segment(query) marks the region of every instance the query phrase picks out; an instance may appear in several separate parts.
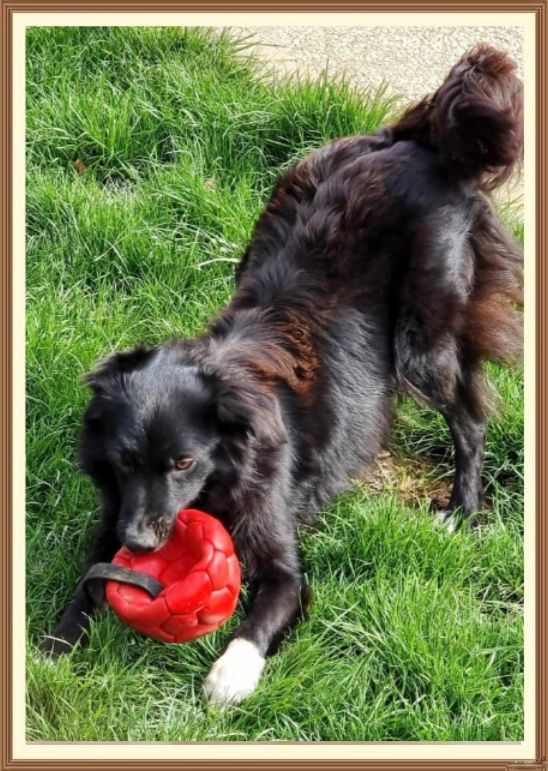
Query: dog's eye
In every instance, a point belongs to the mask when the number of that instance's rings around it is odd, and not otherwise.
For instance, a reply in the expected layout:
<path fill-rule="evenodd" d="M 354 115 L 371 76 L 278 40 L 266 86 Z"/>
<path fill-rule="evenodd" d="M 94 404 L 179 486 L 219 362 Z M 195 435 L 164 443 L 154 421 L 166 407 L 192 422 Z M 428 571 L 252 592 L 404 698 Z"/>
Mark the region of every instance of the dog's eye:
<path fill-rule="evenodd" d="M 195 466 L 195 461 L 191 458 L 180 457 L 175 460 L 175 466 L 176 470 L 183 471 L 188 470 Z"/>
<path fill-rule="evenodd" d="M 129 452 L 123 452 L 119 453 L 116 453 L 114 457 L 114 461 L 119 468 L 124 471 L 129 471 L 133 470 L 134 466 L 134 460 L 132 456 Z"/>

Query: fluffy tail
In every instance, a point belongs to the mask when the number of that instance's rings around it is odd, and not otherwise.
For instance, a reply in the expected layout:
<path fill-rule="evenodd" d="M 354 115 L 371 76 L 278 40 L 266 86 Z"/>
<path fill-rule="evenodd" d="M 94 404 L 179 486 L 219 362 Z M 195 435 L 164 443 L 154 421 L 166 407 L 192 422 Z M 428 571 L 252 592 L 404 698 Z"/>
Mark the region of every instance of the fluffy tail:
<path fill-rule="evenodd" d="M 515 166 L 521 161 L 523 149 L 523 90 L 521 82 L 515 74 L 516 65 L 505 53 L 482 43 L 464 55 L 451 70 L 440 88 L 434 93 L 406 111 L 399 122 L 393 128 L 395 140 L 407 138 L 437 148 L 451 173 L 476 185 L 478 189 L 486 191 L 496 188 L 511 174 Z"/>

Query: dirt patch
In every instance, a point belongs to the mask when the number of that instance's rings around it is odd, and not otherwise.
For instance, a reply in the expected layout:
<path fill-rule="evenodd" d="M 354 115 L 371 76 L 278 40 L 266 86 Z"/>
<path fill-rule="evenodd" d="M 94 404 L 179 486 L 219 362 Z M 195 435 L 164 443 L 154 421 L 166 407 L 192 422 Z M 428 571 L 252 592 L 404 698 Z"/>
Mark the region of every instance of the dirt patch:
<path fill-rule="evenodd" d="M 377 458 L 374 464 L 358 481 L 366 486 L 370 493 L 381 493 L 392 492 L 396 494 L 408 503 L 418 504 L 427 500 L 447 501 L 450 495 L 452 479 L 446 467 L 440 465 L 435 459 L 428 456 L 421 456 L 414 458 L 395 456 L 388 452 L 383 452 Z"/>

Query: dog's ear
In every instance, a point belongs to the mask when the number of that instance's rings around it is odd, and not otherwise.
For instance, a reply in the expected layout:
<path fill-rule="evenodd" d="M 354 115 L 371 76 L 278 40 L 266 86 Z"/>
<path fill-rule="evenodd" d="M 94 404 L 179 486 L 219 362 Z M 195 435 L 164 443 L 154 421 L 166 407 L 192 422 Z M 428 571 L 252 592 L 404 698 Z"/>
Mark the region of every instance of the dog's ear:
<path fill-rule="evenodd" d="M 94 396 L 88 405 L 84 413 L 83 419 L 85 427 L 93 430 L 98 430 L 102 427 L 106 411 L 104 402 L 99 397 Z"/>
<path fill-rule="evenodd" d="M 100 432 L 109 411 L 112 407 L 112 400 L 116 390 L 117 383 L 124 373 L 135 370 L 144 364 L 152 356 L 153 349 L 142 346 L 135 349 L 114 353 L 101 360 L 94 370 L 84 376 L 84 381 L 94 394 L 87 407 L 83 417 L 85 429 L 92 432 Z"/>
<path fill-rule="evenodd" d="M 144 346 L 140 346 L 135 349 L 113 353 L 100 361 L 96 368 L 89 373 L 84 377 L 84 381 L 89 388 L 97 395 L 103 395 L 109 384 L 120 376 L 126 373 L 137 369 L 145 364 L 153 355 L 154 349 Z"/>
<path fill-rule="evenodd" d="M 288 439 L 277 399 L 271 394 L 262 391 L 259 386 L 233 383 L 222 383 L 217 393 L 216 403 L 218 419 L 228 432 L 243 434 L 248 437 L 253 437 L 262 447 L 272 449 L 286 443 Z"/>

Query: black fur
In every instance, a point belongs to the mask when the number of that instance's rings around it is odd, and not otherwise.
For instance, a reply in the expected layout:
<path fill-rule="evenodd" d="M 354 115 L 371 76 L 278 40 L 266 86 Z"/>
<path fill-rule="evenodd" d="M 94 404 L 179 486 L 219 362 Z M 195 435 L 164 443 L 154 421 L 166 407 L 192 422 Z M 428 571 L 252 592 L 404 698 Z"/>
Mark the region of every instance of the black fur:
<path fill-rule="evenodd" d="M 520 346 L 521 254 L 482 193 L 505 177 L 521 155 L 521 90 L 507 56 L 482 46 L 460 60 L 438 92 L 375 135 L 337 140 L 291 168 L 278 182 L 237 272 L 237 288 L 229 305 L 202 337 L 111 356 L 88 379 L 94 395 L 85 416 L 81 445 L 82 467 L 95 481 L 103 497 L 103 529 L 88 561 L 109 560 L 122 542 L 137 550 L 155 548 L 165 540 L 179 508 L 196 505 L 221 519 L 231 531 L 246 577 L 255 588 L 250 610 L 237 635 L 252 640 L 263 654 L 272 651 L 300 613 L 304 585 L 298 553 L 297 524 L 308 520 L 371 463 L 389 436 L 391 407 L 398 385 L 444 413 L 457 448 L 455 482 L 448 510 L 467 516 L 479 509 L 486 403 L 481 382 L 481 362 L 488 357 L 503 360 L 517 355 Z M 61 653 L 87 631 L 90 601 L 79 591 L 46 646 Z M 174 467 L 177 458 L 195 459 L 195 466 L 181 472 Z"/>

